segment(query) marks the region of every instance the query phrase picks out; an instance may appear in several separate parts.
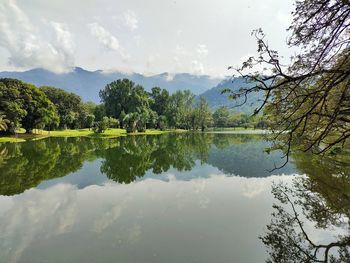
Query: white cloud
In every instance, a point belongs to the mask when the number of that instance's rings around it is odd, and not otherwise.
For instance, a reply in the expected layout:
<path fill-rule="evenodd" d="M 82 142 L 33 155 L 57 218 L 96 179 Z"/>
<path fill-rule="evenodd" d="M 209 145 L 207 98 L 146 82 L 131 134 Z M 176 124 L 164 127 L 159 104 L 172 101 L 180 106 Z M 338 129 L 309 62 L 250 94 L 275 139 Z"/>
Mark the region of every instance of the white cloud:
<path fill-rule="evenodd" d="M 196 0 L 182 1 L 174 1 L 155 0 L 151 2 L 140 0 L 127 1 L 117 0 L 73 0 L 0 0 L 0 70 L 21 70 L 25 68 L 42 67 L 56 71 L 69 70 L 69 66 L 78 65 L 91 70 L 99 69 L 104 70 L 109 69 L 126 70 L 141 73 L 147 71 L 153 74 L 165 72 L 192 72 L 194 59 L 204 65 L 205 73 L 214 76 L 229 74 L 226 69 L 228 65 L 241 66 L 241 57 L 256 50 L 256 41 L 249 33 L 256 28 L 263 28 L 272 47 L 287 58 L 293 53 L 285 44 L 288 33 L 285 29 L 290 20 L 290 13 L 293 8 L 293 0 L 269 0 L 263 1 L 251 0 L 247 2 L 226 0 L 210 1 L 202 1 L 200 10 Z M 50 21 L 60 22 L 63 30 L 71 32 L 72 48 L 61 49 L 62 44 L 67 44 L 64 37 L 60 38 L 55 34 L 63 33 L 57 26 L 53 26 Z M 148 55 L 159 53 L 151 68 L 147 68 Z M 101 52 L 100 46 L 96 44 L 96 38 L 107 49 L 116 52 Z M 99 38 L 92 34 L 89 27 L 93 27 Z M 45 18 L 46 22 L 42 23 L 40 18 Z M 85 15 L 77 17 L 77 12 Z M 95 21 L 93 26 L 86 26 Z M 193 12 L 197 17 L 193 20 Z M 175 56 L 179 62 L 173 60 Z M 235 11 L 237 15 L 231 16 Z M 131 59 L 127 54 L 132 54 Z M 197 69 L 201 70 L 200 64 Z M 13 65 L 9 66 L 8 61 Z"/>
<path fill-rule="evenodd" d="M 69 65 L 74 65 L 74 44 L 71 33 L 68 29 L 67 25 L 52 21 L 49 23 L 53 29 L 55 33 L 55 39 L 54 46 L 60 56 L 62 56 L 64 61 L 68 62 Z"/>
<path fill-rule="evenodd" d="M 187 53 L 186 49 L 181 45 L 179 44 L 177 44 L 174 50 L 174 53 L 178 55 L 186 55 Z"/>
<path fill-rule="evenodd" d="M 196 60 L 193 60 L 192 63 L 192 68 L 193 74 L 198 75 L 203 75 L 204 73 L 204 68 L 203 64 Z"/>
<path fill-rule="evenodd" d="M 118 39 L 111 33 L 98 23 L 96 22 L 95 22 L 88 25 L 90 29 L 91 34 L 96 37 L 100 44 L 102 44 L 102 46 L 109 50 L 116 51 L 118 51 L 120 47 Z"/>
<path fill-rule="evenodd" d="M 137 29 L 138 27 L 138 18 L 134 11 L 128 10 L 123 13 L 123 21 L 124 25 L 130 29 L 132 31 Z"/>
<path fill-rule="evenodd" d="M 53 30 L 55 37 L 54 41 L 48 41 L 44 35 L 37 31 L 25 13 L 18 6 L 16 0 L 5 0 L 0 3 L 0 46 L 7 50 L 8 54 L 8 63 L 15 67 L 24 68 L 41 67 L 59 73 L 68 71 L 74 66 L 73 43 L 70 32 L 68 30 L 67 26 L 54 22 L 49 22 L 50 30 Z"/>
<path fill-rule="evenodd" d="M 127 53 L 124 48 L 120 46 L 118 39 L 110 32 L 98 23 L 96 22 L 95 22 L 88 25 L 90 29 L 91 34 L 95 37 L 96 37 L 99 43 L 106 49 L 110 51 L 118 51 L 123 61 L 126 62 L 128 61 L 130 57 Z"/>
<path fill-rule="evenodd" d="M 209 51 L 208 50 L 207 46 L 204 44 L 199 44 L 196 51 L 197 51 L 198 56 L 201 58 L 205 58 L 208 54 Z"/>

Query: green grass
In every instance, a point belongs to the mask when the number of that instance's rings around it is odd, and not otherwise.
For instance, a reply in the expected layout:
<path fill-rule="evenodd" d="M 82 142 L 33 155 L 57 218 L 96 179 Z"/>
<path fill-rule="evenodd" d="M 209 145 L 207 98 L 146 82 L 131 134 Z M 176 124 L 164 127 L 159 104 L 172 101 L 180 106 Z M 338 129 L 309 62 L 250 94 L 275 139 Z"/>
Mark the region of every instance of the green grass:
<path fill-rule="evenodd" d="M 80 137 L 84 136 L 95 137 L 108 137 L 110 138 L 122 136 L 126 135 L 126 131 L 123 129 L 108 129 L 103 133 L 95 133 L 91 130 L 87 129 L 81 129 L 69 130 L 71 129 L 63 130 L 57 130 L 53 131 L 39 130 L 36 129 L 32 132 L 36 135 L 55 137 Z"/>
<path fill-rule="evenodd" d="M 21 138 L 9 137 L 0 137 L 0 143 L 11 142 L 25 142 L 26 140 Z"/>
<path fill-rule="evenodd" d="M 171 132 L 184 132 L 184 130 L 177 129 L 175 130 L 166 130 L 164 131 L 152 129 L 146 130 L 145 132 L 127 133 L 125 129 L 111 128 L 102 133 L 95 133 L 91 130 L 87 129 L 65 130 L 61 130 L 49 131 L 37 129 L 33 130 L 33 134 L 25 134 L 25 130 L 20 130 L 16 132 L 18 133 L 17 138 L 13 135 L 0 137 L 0 143 L 5 142 L 23 142 L 29 140 L 35 140 L 44 138 L 49 137 L 82 137 L 105 138 L 116 138 L 121 136 L 134 135 L 158 135 Z"/>

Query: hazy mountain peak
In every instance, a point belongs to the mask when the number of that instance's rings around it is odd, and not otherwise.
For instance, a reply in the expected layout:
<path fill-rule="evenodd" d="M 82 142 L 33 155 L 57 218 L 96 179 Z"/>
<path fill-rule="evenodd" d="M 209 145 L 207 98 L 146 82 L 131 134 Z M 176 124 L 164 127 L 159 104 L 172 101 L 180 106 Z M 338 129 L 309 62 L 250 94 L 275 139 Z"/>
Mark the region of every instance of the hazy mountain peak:
<path fill-rule="evenodd" d="M 132 73 L 132 74 L 115 71 L 116 72 L 105 72 L 100 70 L 92 71 L 87 70 L 81 67 L 75 67 L 72 72 L 57 74 L 41 68 L 35 68 L 27 71 L 19 72 L 0 72 L 0 77 L 5 77 L 16 78 L 29 83 L 39 86 L 45 85 L 58 87 L 77 94 L 81 96 L 84 101 L 89 101 L 100 102 L 98 92 L 107 84 L 117 79 L 128 78 L 138 84 L 142 85 L 146 90 L 150 91 L 152 87 L 157 86 L 167 89 L 171 93 L 176 92 L 174 91 L 188 89 L 197 95 L 217 85 L 221 79 L 211 78 L 208 76 L 198 76 L 187 73 L 173 74 L 166 72 L 152 76 L 147 76 L 137 73 Z"/>

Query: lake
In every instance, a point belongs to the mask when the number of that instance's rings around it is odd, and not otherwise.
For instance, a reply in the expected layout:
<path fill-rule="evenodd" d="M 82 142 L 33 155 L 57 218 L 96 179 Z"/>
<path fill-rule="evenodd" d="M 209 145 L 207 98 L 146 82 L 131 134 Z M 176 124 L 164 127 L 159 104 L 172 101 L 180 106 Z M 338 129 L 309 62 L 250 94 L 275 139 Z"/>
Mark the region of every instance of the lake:
<path fill-rule="evenodd" d="M 200 262 L 221 263 L 232 262 L 249 263 L 264 262 L 269 258 L 276 263 L 284 257 L 292 262 L 302 262 L 303 257 L 323 257 L 326 251 L 322 246 L 314 256 L 315 248 L 308 243 L 311 238 L 313 245 L 338 242 L 328 253 L 345 263 L 350 243 L 349 234 L 350 196 L 350 168 L 344 160 L 321 159 L 307 154 L 293 154 L 292 159 L 286 166 L 278 170 L 270 171 L 276 166 L 283 164 L 282 153 L 277 151 L 268 154 L 264 151 L 269 145 L 262 135 L 250 134 L 210 133 L 191 133 L 144 136 L 129 136 L 116 139 L 66 138 L 51 138 L 15 144 L 0 144 L 0 262 L 38 263 L 43 262 L 116 262 L 131 263 L 146 262 L 159 263 Z M 298 227 L 302 221 L 302 232 Z"/>

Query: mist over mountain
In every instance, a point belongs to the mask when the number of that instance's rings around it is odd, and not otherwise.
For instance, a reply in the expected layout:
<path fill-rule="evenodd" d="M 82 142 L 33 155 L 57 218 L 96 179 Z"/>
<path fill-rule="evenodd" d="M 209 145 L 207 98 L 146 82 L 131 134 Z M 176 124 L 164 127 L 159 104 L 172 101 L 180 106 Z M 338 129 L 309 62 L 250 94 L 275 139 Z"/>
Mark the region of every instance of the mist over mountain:
<path fill-rule="evenodd" d="M 100 101 L 99 96 L 99 90 L 103 89 L 106 84 L 118 79 L 127 78 L 142 86 L 148 91 L 150 91 L 152 87 L 158 86 L 166 89 L 171 93 L 172 93 L 178 90 L 183 90 L 187 89 L 191 90 L 194 94 L 198 95 L 215 86 L 222 80 L 218 78 L 212 78 L 208 76 L 198 76 L 185 73 L 170 75 L 169 72 L 151 76 L 146 76 L 135 73 L 129 74 L 118 72 L 107 73 L 100 70 L 94 71 L 90 71 L 77 67 L 71 72 L 62 74 L 58 74 L 39 68 L 21 72 L 0 72 L 0 77 L 16 78 L 25 82 L 31 83 L 37 86 L 42 86 L 44 85 L 57 87 L 78 94 L 85 101 L 92 101 L 97 103 Z"/>
<path fill-rule="evenodd" d="M 61 74 L 57 74 L 44 69 L 39 68 L 21 72 L 0 72 L 0 78 L 8 77 L 9 78 L 15 78 L 39 86 L 47 85 L 61 88 L 67 91 L 75 93 L 81 96 L 84 101 L 92 101 L 96 103 L 100 103 L 99 91 L 104 88 L 106 84 L 118 79 L 126 78 L 130 79 L 136 83 L 142 85 L 147 91 L 156 86 L 167 89 L 171 93 L 180 90 L 190 89 L 197 96 L 197 100 L 201 96 L 205 97 L 210 107 L 213 111 L 222 106 L 228 107 L 231 112 L 244 112 L 249 114 L 253 113 L 254 109 L 259 105 L 259 100 L 263 97 L 263 93 L 253 93 L 249 95 L 247 103 L 239 107 L 234 107 L 243 101 L 243 97 L 235 101 L 228 98 L 228 94 L 221 94 L 222 90 L 226 88 L 237 90 L 242 87 L 252 86 L 246 82 L 243 78 L 227 78 L 223 80 L 218 78 L 212 78 L 208 76 L 198 76 L 185 73 L 172 75 L 166 73 L 150 76 L 146 76 L 136 73 L 129 74 L 118 72 L 107 73 L 100 70 L 94 71 L 89 71 L 76 66 L 72 72 Z"/>
<path fill-rule="evenodd" d="M 244 102 L 244 97 L 238 98 L 237 100 L 233 100 L 229 98 L 229 94 L 226 93 L 222 94 L 223 89 L 230 89 L 234 91 L 238 91 L 241 87 L 250 87 L 254 85 L 253 83 L 247 83 L 242 77 L 235 78 L 228 78 L 223 80 L 219 84 L 212 88 L 199 95 L 205 97 L 211 109 L 214 110 L 220 107 L 226 107 L 232 112 L 244 112 L 248 114 L 252 114 L 256 108 L 260 106 L 261 102 L 265 95 L 261 92 L 256 92 L 250 93 L 247 97 L 247 102 L 240 107 L 236 107 Z"/>

